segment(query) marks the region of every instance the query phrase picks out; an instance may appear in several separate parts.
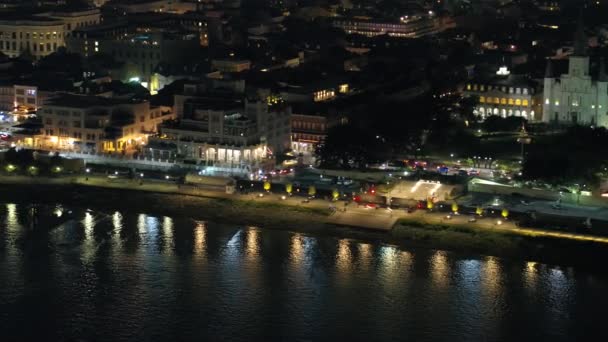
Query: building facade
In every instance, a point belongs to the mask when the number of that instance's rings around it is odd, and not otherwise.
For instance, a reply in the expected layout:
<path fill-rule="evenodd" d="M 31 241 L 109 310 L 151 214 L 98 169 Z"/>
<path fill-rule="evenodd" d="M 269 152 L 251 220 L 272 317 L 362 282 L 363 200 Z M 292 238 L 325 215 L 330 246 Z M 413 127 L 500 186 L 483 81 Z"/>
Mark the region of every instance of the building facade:
<path fill-rule="evenodd" d="M 155 140 L 155 145 L 171 145 L 182 158 L 196 161 L 208 166 L 221 167 L 231 170 L 258 169 L 266 158 L 278 154 L 290 148 L 290 122 L 291 108 L 281 102 L 270 104 L 264 100 L 247 99 L 242 94 L 210 92 L 198 92 L 196 85 L 186 84 L 183 94 L 176 95 L 175 106 L 180 114 L 177 122 L 162 124 L 159 136 Z"/>
<path fill-rule="evenodd" d="M 200 41 L 198 35 L 191 33 L 184 33 L 168 32 L 161 29 L 145 29 L 140 32 L 131 33 L 114 36 L 115 30 L 100 33 L 89 30 L 74 33 L 67 41 L 67 47 L 69 51 L 79 53 L 85 56 L 89 56 L 98 53 L 110 55 L 117 61 L 125 63 L 125 80 L 137 80 L 145 87 L 153 91 L 159 90 L 150 88 L 155 68 L 161 63 L 176 64 L 190 59 L 200 46 Z"/>
<path fill-rule="evenodd" d="M 314 153 L 317 145 L 323 142 L 327 136 L 328 124 L 326 116 L 316 115 L 292 114 L 291 119 L 292 143 L 292 149 L 298 153 L 306 153 L 304 152 Z"/>
<path fill-rule="evenodd" d="M 38 114 L 42 121 L 41 135 L 37 136 L 30 143 L 32 147 L 55 150 L 67 150 L 79 152 L 132 152 L 142 148 L 146 144 L 149 135 L 156 134 L 158 126 L 165 120 L 175 119 L 172 112 L 166 108 L 156 107 L 151 107 L 149 102 L 91 96 L 63 94 L 49 100 Z"/>
<path fill-rule="evenodd" d="M 478 104 L 474 109 L 474 113 L 482 119 L 492 115 L 497 115 L 504 118 L 513 116 L 520 117 L 532 121 L 540 121 L 542 118 L 542 111 L 541 100 L 542 92 L 538 84 L 534 81 L 525 76 L 517 75 L 511 75 L 505 67 L 501 67 L 495 76 L 475 79 L 465 85 L 463 93 L 466 96 L 478 96 L 479 100 Z"/>
<path fill-rule="evenodd" d="M 56 51 L 60 47 L 65 46 L 65 38 L 66 32 L 64 23 L 61 20 L 42 17 L 32 17 L 26 18 L 0 20 L 0 52 L 10 57 L 17 57 L 28 51 L 35 59 L 39 59 Z"/>
<path fill-rule="evenodd" d="M 583 49 L 579 47 L 569 59 L 568 73 L 557 77 L 552 74 L 551 65 L 549 60 L 544 82 L 543 121 L 559 124 L 575 124 L 608 127 L 608 77 L 605 70 L 605 61 L 601 59 L 598 76 L 593 77 L 590 73 L 590 58 L 584 54 Z"/>
<path fill-rule="evenodd" d="M 424 15 L 403 16 L 399 21 L 386 21 L 369 18 L 370 19 L 341 18 L 332 21 L 333 26 L 340 29 L 349 34 L 357 34 L 371 37 L 385 35 L 402 38 L 417 38 L 438 33 L 453 25 L 448 19 Z"/>

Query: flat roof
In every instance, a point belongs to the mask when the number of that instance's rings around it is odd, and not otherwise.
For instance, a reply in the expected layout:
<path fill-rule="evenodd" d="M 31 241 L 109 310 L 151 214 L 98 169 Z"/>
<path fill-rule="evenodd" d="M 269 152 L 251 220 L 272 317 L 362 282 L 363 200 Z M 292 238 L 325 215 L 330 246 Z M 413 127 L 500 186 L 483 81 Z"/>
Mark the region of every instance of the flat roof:
<path fill-rule="evenodd" d="M 58 96 L 50 99 L 46 103 L 47 106 L 53 106 L 77 108 L 86 108 L 104 106 L 112 106 L 128 104 L 136 104 L 146 102 L 139 100 L 129 99 L 109 98 L 97 96 L 92 96 L 68 94 L 62 94 Z"/>
<path fill-rule="evenodd" d="M 14 25 L 20 25 L 20 23 L 32 22 L 47 23 L 53 23 L 64 24 L 60 19 L 51 18 L 37 15 L 29 13 L 15 12 L 0 12 L 0 23 L 6 23 Z"/>

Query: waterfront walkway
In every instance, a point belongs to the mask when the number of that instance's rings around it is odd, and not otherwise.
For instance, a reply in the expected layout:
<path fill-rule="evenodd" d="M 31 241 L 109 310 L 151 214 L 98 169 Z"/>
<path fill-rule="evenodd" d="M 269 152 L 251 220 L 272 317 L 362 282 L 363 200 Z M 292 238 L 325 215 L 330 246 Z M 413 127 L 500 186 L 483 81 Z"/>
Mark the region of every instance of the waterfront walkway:
<path fill-rule="evenodd" d="M 470 227 L 480 229 L 495 230 L 525 236 L 535 236 L 559 238 L 581 241 L 590 241 L 608 244 L 608 237 L 596 236 L 589 234 L 582 234 L 543 229 L 535 229 L 516 226 L 514 222 L 495 218 L 480 218 L 473 222 L 468 222 L 469 216 L 463 215 L 457 215 L 447 219 L 446 213 L 427 212 L 426 210 L 418 210 L 412 213 L 401 210 L 373 209 L 351 203 L 345 207 L 344 202 L 330 202 L 320 199 L 304 202 L 302 197 L 294 196 L 283 199 L 283 194 L 266 194 L 261 198 L 258 192 L 250 194 L 231 194 L 215 189 L 207 189 L 200 187 L 179 185 L 171 182 L 146 180 L 141 185 L 138 180 L 122 179 L 110 179 L 105 176 L 68 176 L 52 178 L 17 176 L 0 176 L 0 183 L 13 184 L 30 184 L 68 185 L 73 184 L 114 189 L 155 192 L 160 193 L 186 195 L 211 198 L 250 201 L 299 207 L 305 207 L 333 212 L 325 218 L 325 223 L 385 231 L 390 231 L 401 218 L 406 225 L 408 221 L 419 223 Z"/>

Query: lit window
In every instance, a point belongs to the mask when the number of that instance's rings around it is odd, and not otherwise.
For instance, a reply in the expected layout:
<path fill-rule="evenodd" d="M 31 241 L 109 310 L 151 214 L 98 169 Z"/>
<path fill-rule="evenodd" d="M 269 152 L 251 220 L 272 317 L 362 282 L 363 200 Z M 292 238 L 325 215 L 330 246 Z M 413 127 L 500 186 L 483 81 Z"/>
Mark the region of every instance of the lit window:
<path fill-rule="evenodd" d="M 520 99 L 516 99 L 515 101 L 515 105 L 520 106 L 521 104 L 521 100 Z"/>
<path fill-rule="evenodd" d="M 545 101 L 545 104 L 548 105 L 549 105 L 550 101 L 548 97 Z"/>
<path fill-rule="evenodd" d="M 528 100 L 524 99 L 522 102 L 522 105 L 527 107 L 529 104 Z"/>
<path fill-rule="evenodd" d="M 555 106 L 559 106 L 559 101 L 555 101 L 554 105 L 555 103 Z"/>
<path fill-rule="evenodd" d="M 502 98 L 501 100 L 501 104 L 504 105 L 508 104 L 507 103 L 507 102 L 506 98 Z"/>
<path fill-rule="evenodd" d="M 510 105 L 514 105 L 514 100 L 511 98 L 509 98 L 508 103 Z"/>
<path fill-rule="evenodd" d="M 100 45 L 98 43 L 98 41 L 95 41 L 94 45 L 96 46 Z"/>
<path fill-rule="evenodd" d="M 591 108 L 594 109 L 595 109 L 595 105 L 591 105 Z"/>
<path fill-rule="evenodd" d="M 485 97 L 484 96 L 480 96 L 479 101 L 481 103 L 485 103 Z"/>

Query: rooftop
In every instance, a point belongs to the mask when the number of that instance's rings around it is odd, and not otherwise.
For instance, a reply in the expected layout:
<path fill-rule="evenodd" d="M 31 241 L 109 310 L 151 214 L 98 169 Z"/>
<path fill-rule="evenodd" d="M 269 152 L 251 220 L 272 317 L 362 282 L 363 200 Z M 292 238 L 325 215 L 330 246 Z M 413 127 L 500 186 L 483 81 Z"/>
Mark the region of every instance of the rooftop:
<path fill-rule="evenodd" d="M 57 19 L 40 16 L 33 15 L 29 13 L 9 12 L 0 13 L 0 24 L 21 25 L 30 25 L 34 24 L 43 25 L 62 25 L 63 23 L 61 20 Z"/>
<path fill-rule="evenodd" d="M 67 94 L 62 94 L 47 101 L 47 106 L 53 106 L 77 108 L 104 107 L 131 104 L 143 103 L 144 101 L 129 99 L 109 98 L 94 96 L 90 96 Z"/>

